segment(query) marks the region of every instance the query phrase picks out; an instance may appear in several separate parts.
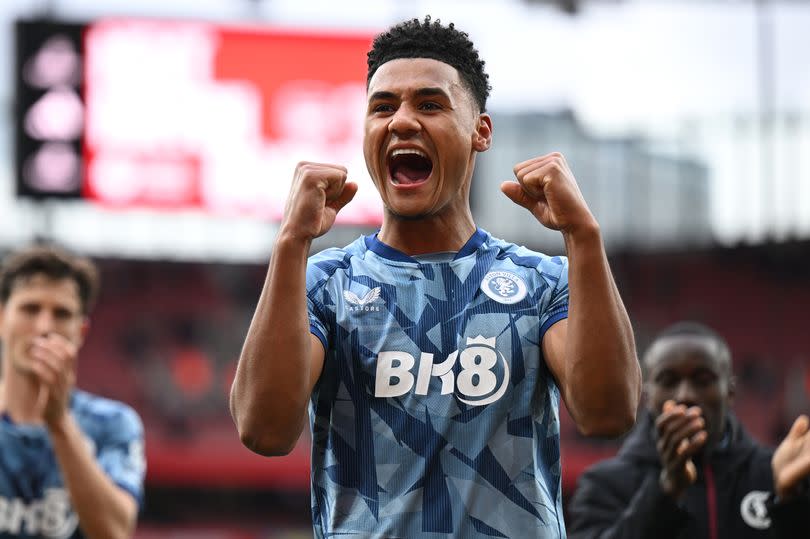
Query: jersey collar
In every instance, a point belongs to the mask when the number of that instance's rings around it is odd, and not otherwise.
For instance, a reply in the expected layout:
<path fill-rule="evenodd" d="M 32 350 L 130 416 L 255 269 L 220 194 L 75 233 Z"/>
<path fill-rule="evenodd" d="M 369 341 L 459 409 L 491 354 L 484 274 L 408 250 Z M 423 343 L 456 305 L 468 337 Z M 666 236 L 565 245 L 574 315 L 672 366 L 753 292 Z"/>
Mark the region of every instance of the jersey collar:
<path fill-rule="evenodd" d="M 379 231 L 372 235 L 364 236 L 365 245 L 367 249 L 384 258 L 395 261 L 418 264 L 419 262 L 412 257 L 380 241 L 378 237 Z M 481 246 L 488 237 L 488 233 L 481 228 L 477 228 L 475 232 L 455 255 L 453 260 L 457 260 L 473 253 Z"/>

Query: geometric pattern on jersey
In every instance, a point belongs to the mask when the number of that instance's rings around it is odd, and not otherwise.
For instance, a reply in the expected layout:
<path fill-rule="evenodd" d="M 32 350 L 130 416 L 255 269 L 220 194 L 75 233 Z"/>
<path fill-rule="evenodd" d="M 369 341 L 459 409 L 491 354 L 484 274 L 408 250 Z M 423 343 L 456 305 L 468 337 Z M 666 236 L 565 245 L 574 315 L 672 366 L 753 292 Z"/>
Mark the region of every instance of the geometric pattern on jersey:
<path fill-rule="evenodd" d="M 307 296 L 311 332 L 320 339 L 325 349 L 324 370 L 313 391 L 309 407 L 312 436 L 312 508 L 315 537 L 565 537 L 562 508 L 559 438 L 559 391 L 542 356 L 541 342 L 546 329 L 567 315 L 568 298 L 567 258 L 544 255 L 495 238 L 479 228 L 459 252 L 437 261 L 417 260 L 380 242 L 375 235 L 362 237 L 342 249 L 328 249 L 310 257 L 307 267 Z"/>
<path fill-rule="evenodd" d="M 6 413 L 0 419 L 0 538 L 16 538 L 81 539 L 85 537 L 78 526 L 78 518 L 70 505 L 66 488 L 46 428 L 40 425 L 15 424 Z M 140 418 L 132 408 L 120 402 L 96 396 L 80 390 L 73 390 L 70 397 L 70 411 L 103 472 L 118 486 L 131 494 L 141 507 L 143 500 L 143 483 L 145 472 L 143 453 L 143 428 Z"/>

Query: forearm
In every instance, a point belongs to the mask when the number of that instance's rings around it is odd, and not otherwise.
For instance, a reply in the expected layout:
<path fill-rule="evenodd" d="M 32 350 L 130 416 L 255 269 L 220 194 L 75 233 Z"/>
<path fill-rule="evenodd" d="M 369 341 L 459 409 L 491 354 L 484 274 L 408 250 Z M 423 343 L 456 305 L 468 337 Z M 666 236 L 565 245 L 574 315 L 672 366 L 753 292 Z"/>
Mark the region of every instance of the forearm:
<path fill-rule="evenodd" d="M 134 531 L 137 514 L 137 504 L 134 498 L 127 492 L 113 483 L 99 466 L 95 458 L 88 449 L 87 442 L 71 415 L 66 413 L 56 424 L 50 427 L 50 434 L 53 447 L 72 506 L 78 516 L 81 529 L 89 539 L 121 539 L 131 537 Z"/>
<path fill-rule="evenodd" d="M 272 254 L 266 281 L 242 349 L 230 399 L 231 412 L 244 444 L 253 451 L 263 454 L 283 454 L 291 450 L 301 432 L 309 393 L 311 342 L 306 301 L 306 263 L 310 242 L 280 235 Z"/>
<path fill-rule="evenodd" d="M 611 273 L 598 227 L 595 225 L 584 230 L 565 234 L 566 249 L 569 260 L 569 309 L 565 367 L 567 384 L 571 390 L 566 392 L 567 404 L 578 426 L 583 433 L 597 435 L 618 435 L 633 425 L 641 387 L 640 369 L 636 355 L 633 331 L 626 311 Z"/>

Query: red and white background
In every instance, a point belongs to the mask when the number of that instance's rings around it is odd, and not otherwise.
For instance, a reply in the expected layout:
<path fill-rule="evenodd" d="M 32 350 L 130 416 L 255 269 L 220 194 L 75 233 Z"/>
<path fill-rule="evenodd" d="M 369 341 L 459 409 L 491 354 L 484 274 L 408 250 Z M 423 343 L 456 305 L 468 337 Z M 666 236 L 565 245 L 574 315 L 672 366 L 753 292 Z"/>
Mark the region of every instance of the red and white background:
<path fill-rule="evenodd" d="M 112 206 L 135 205 L 164 208 L 197 208 L 220 214 L 255 215 L 280 220 L 295 165 L 300 161 L 316 161 L 345 165 L 361 187 L 355 200 L 338 216 L 342 223 L 371 224 L 379 222 L 381 205 L 367 174 L 362 154 L 363 113 L 365 105 L 365 55 L 372 36 L 231 28 L 202 23 L 121 19 L 100 21 L 89 26 L 85 34 L 85 82 L 86 124 L 84 150 L 86 165 L 84 196 L 99 203 Z"/>

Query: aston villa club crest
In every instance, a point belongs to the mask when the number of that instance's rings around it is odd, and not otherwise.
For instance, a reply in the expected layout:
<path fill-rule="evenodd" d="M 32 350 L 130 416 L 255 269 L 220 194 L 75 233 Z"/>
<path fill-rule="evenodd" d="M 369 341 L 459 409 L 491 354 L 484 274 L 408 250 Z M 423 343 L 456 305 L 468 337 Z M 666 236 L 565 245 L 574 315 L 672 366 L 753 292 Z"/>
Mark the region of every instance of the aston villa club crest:
<path fill-rule="evenodd" d="M 519 302 L 526 296 L 527 290 L 526 284 L 521 277 L 511 272 L 505 271 L 495 271 L 487 274 L 482 281 L 481 286 L 482 291 L 490 298 L 502 304 L 513 304 Z"/>

